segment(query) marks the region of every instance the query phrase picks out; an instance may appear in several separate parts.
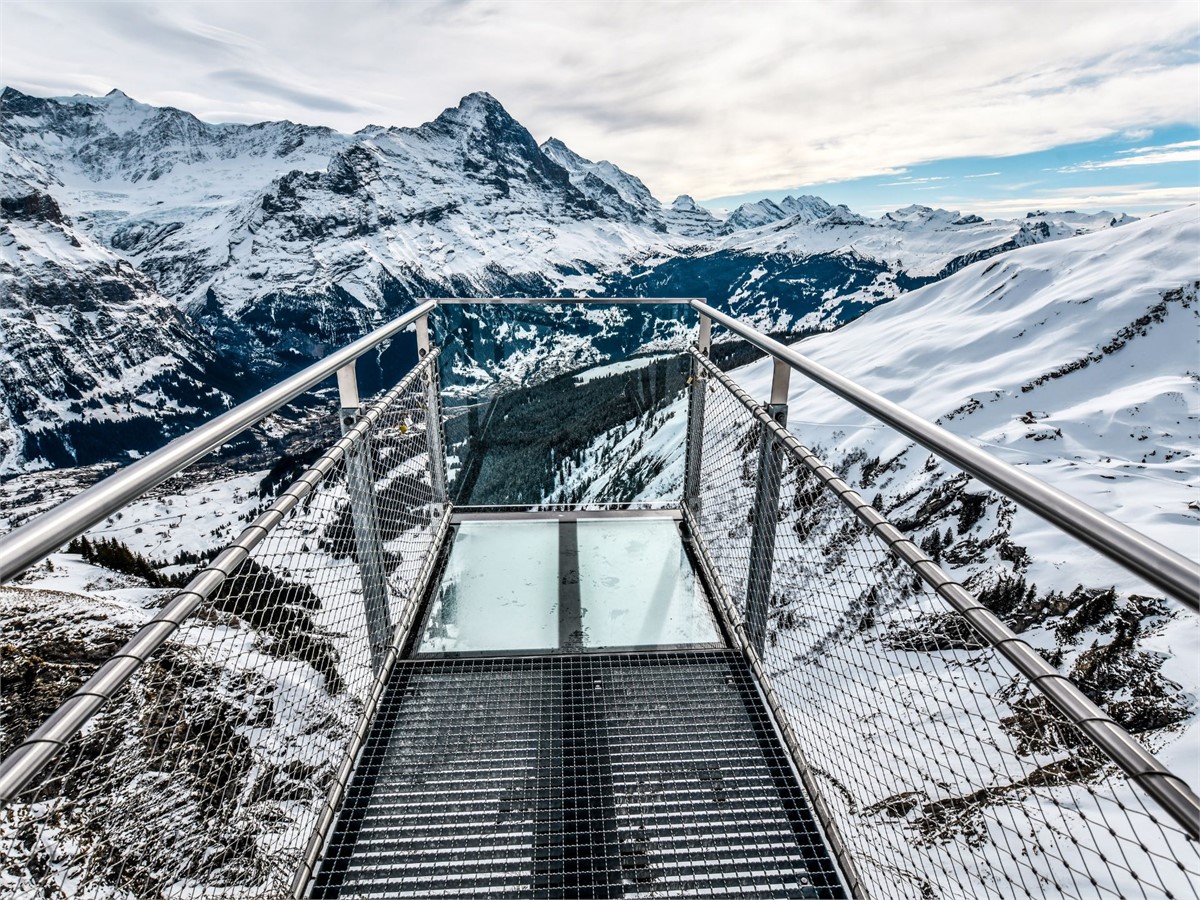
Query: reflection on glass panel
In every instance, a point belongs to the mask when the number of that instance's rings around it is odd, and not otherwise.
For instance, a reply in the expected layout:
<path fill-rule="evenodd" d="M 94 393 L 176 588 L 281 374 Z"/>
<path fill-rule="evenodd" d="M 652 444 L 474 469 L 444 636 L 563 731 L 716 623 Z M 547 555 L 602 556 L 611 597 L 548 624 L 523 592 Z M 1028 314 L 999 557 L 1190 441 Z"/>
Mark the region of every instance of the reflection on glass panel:
<path fill-rule="evenodd" d="M 682 351 L 693 337 L 696 317 L 687 307 L 671 303 L 624 306 L 582 305 L 549 301 L 545 304 L 513 305 L 464 304 L 442 307 L 435 330 L 444 336 L 441 369 L 452 499 L 459 506 L 525 506 L 678 502 L 681 491 L 688 360 Z"/>
<path fill-rule="evenodd" d="M 607 519 L 581 520 L 578 524 L 578 544 L 580 575 L 580 599 L 586 647 L 639 646 L 708 643 L 720 641 L 718 632 L 673 520 L 667 519 Z"/>
<path fill-rule="evenodd" d="M 419 652 L 539 649 L 552 649 L 558 646 L 558 522 L 537 521 L 533 522 L 476 522 L 459 525 L 440 586 L 433 598 Z"/>

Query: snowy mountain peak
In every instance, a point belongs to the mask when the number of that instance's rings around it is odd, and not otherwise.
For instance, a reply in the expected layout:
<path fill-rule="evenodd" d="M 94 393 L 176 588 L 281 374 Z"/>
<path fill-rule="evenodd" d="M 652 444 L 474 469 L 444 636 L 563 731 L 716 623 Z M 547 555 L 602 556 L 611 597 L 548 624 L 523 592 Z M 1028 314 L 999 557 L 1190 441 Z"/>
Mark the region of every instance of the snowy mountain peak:
<path fill-rule="evenodd" d="M 574 186 L 616 218 L 633 223 L 648 222 L 665 229 L 663 211 L 659 202 L 641 180 L 607 160 L 594 162 L 573 151 L 557 138 L 550 138 L 541 145 L 540 149 L 543 154 L 567 171 Z"/>
<path fill-rule="evenodd" d="M 671 208 L 678 211 L 687 212 L 698 211 L 700 208 L 696 202 L 690 195 L 683 194 L 676 197 L 671 204 Z"/>
<path fill-rule="evenodd" d="M 77 190 L 86 190 L 100 180 L 142 185 L 183 170 L 182 187 L 204 193 L 228 193 L 227 185 L 209 184 L 218 191 L 205 190 L 204 181 L 214 176 L 200 174 L 196 167 L 207 167 L 207 172 L 222 171 L 217 180 L 232 183 L 258 178 L 258 186 L 280 172 L 280 166 L 272 165 L 266 179 L 259 168 L 244 166 L 248 158 L 290 159 L 293 167 L 315 168 L 313 155 L 321 157 L 321 167 L 336 147 L 351 140 L 326 128 L 301 126 L 286 122 L 246 125 L 205 123 L 189 113 L 172 107 L 154 107 L 134 100 L 118 90 L 101 97 L 34 98 L 8 87 L 0 97 L 0 138 L 25 156 L 49 168 L 60 181 Z M 243 160 L 241 165 L 221 166 L 221 160 Z M 172 204 L 180 201 L 178 192 L 167 193 Z"/>
<path fill-rule="evenodd" d="M 566 203 L 570 206 L 593 207 L 572 186 L 567 172 L 542 152 L 530 132 L 510 115 L 500 102 L 484 91 L 466 95 L 457 106 L 446 109 L 434 120 L 415 129 L 399 128 L 390 130 L 391 151 L 417 161 L 430 155 L 444 158 L 447 164 L 462 171 L 470 181 L 487 184 L 507 197 L 515 185 L 528 183 L 549 188 L 556 195 L 567 194 Z"/>
<path fill-rule="evenodd" d="M 797 197 L 789 196 L 784 198 L 779 205 L 789 216 L 804 216 L 812 220 L 829 217 L 838 209 L 849 211 L 844 205 L 834 207 L 822 198 L 814 195 L 801 195 Z"/>
<path fill-rule="evenodd" d="M 6 86 L 0 94 L 0 116 L 24 116 L 39 115 L 50 101 L 25 94 L 14 88 Z"/>
<path fill-rule="evenodd" d="M 483 130 L 501 133 L 515 127 L 526 133 L 524 128 L 517 123 L 500 102 L 487 92 L 474 92 L 463 97 L 457 106 L 447 108 L 432 122 L 421 128 L 432 127 L 441 130 L 457 129 L 472 130 Z"/>
<path fill-rule="evenodd" d="M 460 101 L 457 108 L 463 110 L 479 108 L 486 109 L 497 109 L 503 112 L 507 115 L 507 112 L 499 101 L 492 95 L 485 91 L 476 91 L 464 96 Z"/>
<path fill-rule="evenodd" d="M 759 227 L 785 218 L 786 214 L 778 205 L 769 199 L 765 199 L 752 203 L 744 203 L 739 206 L 726 218 L 725 223 L 726 230 L 735 230 Z"/>
<path fill-rule="evenodd" d="M 897 222 L 918 222 L 927 221 L 934 218 L 947 219 L 956 219 L 960 217 L 959 211 L 949 211 L 942 209 L 935 209 L 924 205 L 910 204 L 910 205 L 885 214 L 884 218 Z"/>
<path fill-rule="evenodd" d="M 141 103 L 137 101 L 118 88 L 114 88 L 101 98 L 89 97 L 85 95 L 75 95 L 75 97 L 68 99 L 85 99 L 91 101 L 102 101 L 111 104 L 117 103 L 134 105 L 148 109 L 153 109 L 149 105 Z"/>
<path fill-rule="evenodd" d="M 864 220 L 843 205 L 834 207 L 822 198 L 812 195 L 802 195 L 798 197 L 788 196 L 777 203 L 769 199 L 743 204 L 733 211 L 725 221 L 725 232 L 763 227 L 772 223 L 790 219 L 792 224 L 811 224 L 821 222 L 832 224 L 862 224 Z"/>
<path fill-rule="evenodd" d="M 541 151 L 570 170 L 576 167 L 581 168 L 588 165 L 592 165 L 591 161 L 576 153 L 558 138 L 552 136 L 540 145 Z"/>

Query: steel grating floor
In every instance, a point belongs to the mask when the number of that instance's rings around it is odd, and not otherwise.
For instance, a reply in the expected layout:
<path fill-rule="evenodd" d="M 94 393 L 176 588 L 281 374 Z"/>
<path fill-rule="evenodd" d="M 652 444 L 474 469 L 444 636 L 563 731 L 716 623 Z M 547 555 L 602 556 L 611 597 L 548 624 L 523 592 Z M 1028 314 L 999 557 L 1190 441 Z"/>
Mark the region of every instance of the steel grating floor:
<path fill-rule="evenodd" d="M 318 898 L 494 895 L 531 898 L 704 897 L 844 897 L 827 849 L 784 756 L 744 661 L 731 650 L 409 660 L 399 663 L 362 756 L 312 894 Z"/>

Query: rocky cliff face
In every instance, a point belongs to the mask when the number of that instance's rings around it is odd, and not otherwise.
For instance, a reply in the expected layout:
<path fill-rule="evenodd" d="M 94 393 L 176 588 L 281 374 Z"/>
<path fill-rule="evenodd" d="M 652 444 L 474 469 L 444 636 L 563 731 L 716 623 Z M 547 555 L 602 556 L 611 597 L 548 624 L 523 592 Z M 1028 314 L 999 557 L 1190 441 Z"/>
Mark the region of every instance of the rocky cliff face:
<path fill-rule="evenodd" d="M 0 190 L 0 323 L 0 473 L 25 466 L 74 465 L 155 449 L 184 427 L 224 409 L 227 398 L 214 379 L 212 346 L 191 325 L 177 306 L 158 292 L 148 278 L 125 260 L 79 231 L 51 196 L 38 185 L 9 176 Z"/>

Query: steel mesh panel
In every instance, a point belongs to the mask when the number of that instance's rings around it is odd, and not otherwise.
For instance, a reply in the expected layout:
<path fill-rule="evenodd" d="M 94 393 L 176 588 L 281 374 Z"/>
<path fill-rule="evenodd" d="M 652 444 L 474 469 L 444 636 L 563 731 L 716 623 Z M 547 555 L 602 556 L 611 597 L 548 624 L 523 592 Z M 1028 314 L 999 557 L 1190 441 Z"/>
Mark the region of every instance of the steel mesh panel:
<path fill-rule="evenodd" d="M 13 803 L 4 807 L 0 824 L 0 895 L 19 897 L 288 897 L 304 852 L 377 682 L 382 658 L 371 620 L 388 622 L 387 643 L 415 614 L 415 583 L 438 534 L 443 510 L 431 500 L 428 429 L 440 426 L 425 413 L 432 358 L 371 406 L 366 430 L 352 434 L 291 483 L 314 487 L 279 518 L 268 513 L 242 535 L 261 538 L 244 562 L 205 597 L 193 614 Z M 372 595 L 371 572 L 382 578 L 382 594 Z"/>
<path fill-rule="evenodd" d="M 733 896 L 766 897 L 844 897 L 817 827 L 797 787 L 743 660 L 731 650 L 636 654 L 575 654 L 523 658 L 425 659 L 398 664 L 317 881 L 314 897 L 428 896 L 591 897 Z"/>
<path fill-rule="evenodd" d="M 705 539 L 710 547 L 720 547 L 719 563 L 722 582 L 730 598 L 739 609 L 744 604 L 749 570 L 753 501 L 755 496 L 761 426 L 750 417 L 741 405 L 713 378 L 703 378 L 700 383 L 704 389 L 703 428 L 698 434 L 701 446 L 700 483 L 696 506 L 702 511 Z"/>
<path fill-rule="evenodd" d="M 832 830 L 844 840 L 866 893 L 874 897 L 1195 897 L 1200 889 L 1200 851 L 1193 841 L 1020 675 L 877 539 L 795 452 L 782 447 L 773 560 L 751 558 L 752 510 L 763 427 L 740 398 L 713 377 L 706 395 L 699 531 L 738 615 L 747 618 L 746 584 L 756 575 L 770 578 L 762 659 L 774 692 L 830 813 Z"/>

